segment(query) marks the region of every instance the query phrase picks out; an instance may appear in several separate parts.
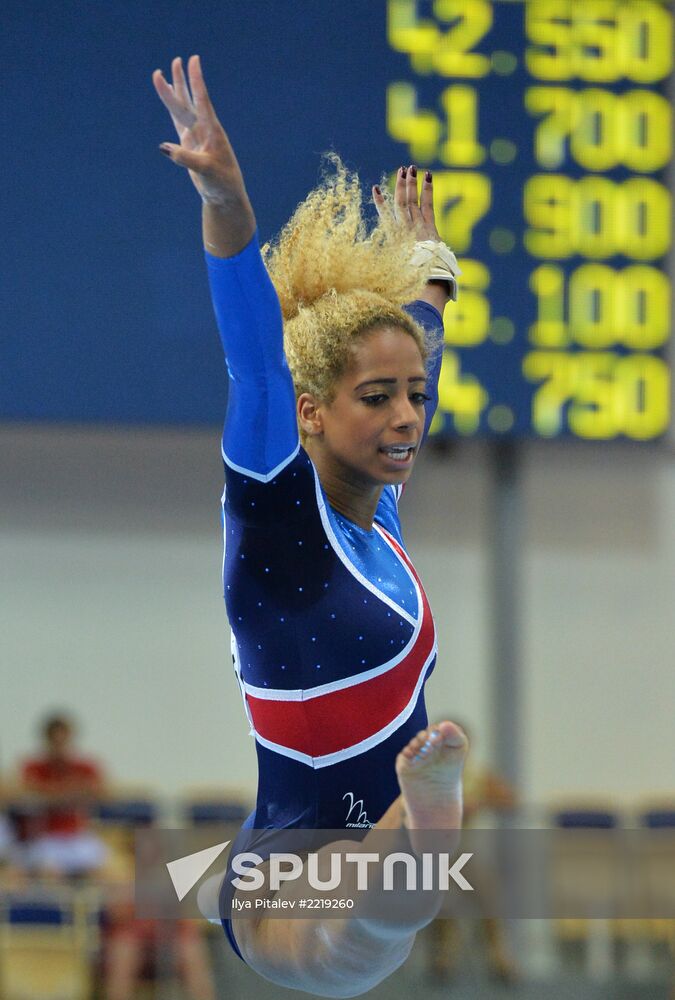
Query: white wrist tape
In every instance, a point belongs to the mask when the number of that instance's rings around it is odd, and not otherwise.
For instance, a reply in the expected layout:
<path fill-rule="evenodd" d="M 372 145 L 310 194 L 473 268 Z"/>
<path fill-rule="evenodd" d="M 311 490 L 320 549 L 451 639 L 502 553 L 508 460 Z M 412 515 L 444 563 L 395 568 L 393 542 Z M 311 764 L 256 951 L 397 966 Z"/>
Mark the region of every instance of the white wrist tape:
<path fill-rule="evenodd" d="M 411 263 L 415 265 L 422 265 L 432 260 L 433 264 L 429 279 L 446 281 L 449 285 L 450 296 L 453 301 L 457 301 L 458 287 L 457 277 L 462 273 L 454 253 L 442 242 L 431 240 L 427 240 L 416 243 Z"/>

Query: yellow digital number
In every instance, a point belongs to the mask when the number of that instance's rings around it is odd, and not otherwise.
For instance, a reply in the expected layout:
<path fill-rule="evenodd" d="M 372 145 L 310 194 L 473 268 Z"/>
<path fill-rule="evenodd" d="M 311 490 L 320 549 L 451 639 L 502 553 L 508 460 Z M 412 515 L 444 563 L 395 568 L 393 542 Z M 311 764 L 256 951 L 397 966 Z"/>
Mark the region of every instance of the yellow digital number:
<path fill-rule="evenodd" d="M 543 382 L 542 386 L 534 392 L 532 403 L 532 424 L 537 433 L 545 437 L 554 437 L 562 432 L 564 409 L 574 392 L 575 384 L 574 357 L 563 352 L 547 351 L 535 351 L 526 355 L 523 362 L 523 373 L 526 379 L 533 382 Z"/>
<path fill-rule="evenodd" d="M 387 87 L 387 110 L 386 114 L 388 134 L 396 140 L 406 144 L 414 160 L 418 162 L 431 162 L 438 158 L 445 164 L 460 167 L 478 166 L 485 158 L 485 149 L 477 142 L 478 116 L 478 96 L 475 88 L 463 85 L 449 86 L 441 95 L 440 102 L 445 112 L 446 124 L 446 140 L 441 144 L 442 122 L 433 111 L 419 107 L 417 88 L 406 82 L 394 82 Z"/>
<path fill-rule="evenodd" d="M 488 403 L 488 394 L 480 383 L 474 376 L 462 374 L 458 355 L 453 351 L 445 350 L 438 384 L 439 408 L 453 417 L 455 427 L 460 434 L 473 434 L 478 428 L 482 411 Z"/>
<path fill-rule="evenodd" d="M 570 231 L 571 219 L 571 203 L 575 182 L 565 175 L 553 174 L 551 175 L 536 175 L 528 179 L 524 187 L 524 210 L 525 218 L 531 228 L 525 231 L 524 240 L 526 248 L 531 255 L 542 258 L 567 258 L 574 252 Z"/>
<path fill-rule="evenodd" d="M 441 132 L 441 123 L 433 112 L 418 108 L 416 89 L 413 85 L 403 82 L 389 84 L 387 91 L 387 129 L 390 136 L 408 146 L 413 160 L 420 162 L 430 162 L 435 159 Z"/>
<path fill-rule="evenodd" d="M 444 312 L 444 339 L 446 344 L 457 347 L 475 347 L 487 340 L 490 324 L 490 308 L 489 301 L 484 293 L 490 284 L 490 271 L 479 261 L 462 258 L 461 265 L 462 273 L 459 279 L 460 293 L 457 302 L 450 302 Z"/>
<path fill-rule="evenodd" d="M 583 352 L 576 354 L 552 351 L 533 351 L 523 359 L 523 372 L 528 381 L 544 383 L 532 394 L 532 425 L 542 436 L 551 437 L 562 432 L 566 420 L 571 432 L 585 439 L 606 440 L 622 434 L 639 441 L 657 437 L 668 429 L 670 417 L 670 376 L 668 366 L 662 359 L 649 355 L 619 356 L 610 352 Z"/>
<path fill-rule="evenodd" d="M 646 90 L 635 90 L 616 98 L 622 109 L 621 122 L 617 130 L 621 145 L 620 159 L 629 169 L 640 172 L 652 172 L 664 168 L 672 157 L 672 107 L 665 96 Z"/>
<path fill-rule="evenodd" d="M 673 16 L 670 10 L 664 5 L 646 0 L 633 0 L 633 2 L 625 3 L 620 7 L 618 45 L 619 61 L 623 74 L 629 79 L 642 84 L 655 83 L 668 77 L 673 69 Z"/>
<path fill-rule="evenodd" d="M 574 383 L 573 398 L 569 405 L 567 417 L 570 430 L 578 436 L 586 439 L 605 440 L 613 438 L 621 433 L 622 427 L 615 403 L 615 386 L 613 380 L 613 372 L 616 355 L 606 352 L 580 354 L 571 357 L 572 375 Z"/>
<path fill-rule="evenodd" d="M 440 148 L 439 158 L 444 164 L 460 167 L 474 167 L 480 165 L 485 159 L 485 149 L 477 142 L 478 122 L 478 94 L 475 87 L 457 84 L 445 89 L 440 100 L 446 114 L 447 128 L 447 138 Z"/>
<path fill-rule="evenodd" d="M 666 275 L 654 268 L 638 265 L 631 266 L 617 272 L 603 264 L 587 264 L 577 269 L 572 275 L 570 281 L 569 321 L 571 338 L 577 343 L 588 348 L 599 349 L 618 343 L 634 350 L 653 350 L 665 345 L 670 335 L 670 281 Z"/>
<path fill-rule="evenodd" d="M 417 0 L 388 0 L 387 11 L 387 35 L 390 46 L 395 50 L 408 54 L 414 69 L 421 73 L 430 73 L 433 68 L 433 53 L 438 48 L 440 33 L 438 25 L 432 21 L 419 18 Z"/>
<path fill-rule="evenodd" d="M 574 45 L 572 55 L 574 75 L 584 80 L 595 82 L 607 82 L 617 80 L 621 74 L 618 58 L 617 45 L 617 26 L 615 22 L 617 7 L 615 0 L 583 0 L 583 3 L 575 2 L 573 8 L 573 33 Z"/>
<path fill-rule="evenodd" d="M 534 256 L 546 259 L 565 258 L 577 253 L 587 257 L 602 259 L 621 253 L 638 260 L 656 259 L 666 255 L 671 245 L 672 209 L 671 194 L 665 186 L 649 178 L 634 178 L 618 184 L 606 178 L 591 176 L 575 181 L 561 174 L 531 176 L 524 188 L 524 215 L 529 226 L 524 235 L 525 248 Z"/>
<path fill-rule="evenodd" d="M 537 297 L 538 308 L 536 322 L 530 326 L 528 333 L 530 341 L 541 347 L 551 348 L 567 346 L 569 339 L 565 317 L 565 276 L 562 268 L 552 265 L 542 265 L 532 273 L 530 280 L 530 289 Z"/>
<path fill-rule="evenodd" d="M 576 97 L 575 122 L 571 135 L 570 150 L 572 157 L 585 168 L 592 171 L 601 171 L 609 169 L 617 164 L 623 151 L 622 144 L 622 136 L 623 122 L 619 120 L 617 109 L 622 104 L 610 91 L 598 89 L 590 89 L 582 92 Z"/>
<path fill-rule="evenodd" d="M 645 178 L 634 178 L 618 186 L 620 192 L 619 217 L 621 226 L 620 251 L 633 258 L 640 260 L 654 259 L 667 255 L 671 245 L 672 219 L 672 199 L 669 190 L 663 185 L 653 180 Z"/>
<path fill-rule="evenodd" d="M 585 264 L 572 272 L 567 290 L 563 268 L 545 263 L 531 274 L 530 287 L 537 298 L 537 321 L 529 328 L 529 340 L 541 348 L 563 348 L 572 342 L 597 351 L 618 343 L 633 350 L 655 350 L 667 344 L 671 330 L 671 285 L 668 276 L 656 268 L 642 265 L 632 265 L 617 271 L 602 264 Z"/>
<path fill-rule="evenodd" d="M 493 20 L 492 3 L 487 0 L 434 0 L 434 21 L 419 18 L 417 0 L 388 0 L 387 15 L 387 29 L 389 44 L 397 51 L 409 54 L 413 69 L 420 74 L 437 73 L 442 76 L 476 78 L 486 76 L 490 70 L 490 57 L 469 51 L 484 38 L 492 26 Z M 445 31 L 441 30 L 438 22 L 451 23 L 451 27 Z"/>
<path fill-rule="evenodd" d="M 670 372 L 666 363 L 660 358 L 648 355 L 634 355 L 619 359 L 614 370 L 618 390 L 617 397 L 623 433 L 636 440 L 648 440 L 659 436 L 667 431 L 670 421 Z"/>
<path fill-rule="evenodd" d="M 565 81 L 575 77 L 592 82 L 615 82 L 623 77 L 641 84 L 655 83 L 668 77 L 673 67 L 673 16 L 666 6 L 653 0 L 527 0 L 525 25 L 528 39 L 534 44 L 526 49 L 526 67 L 534 77 L 548 81 Z"/>
<path fill-rule="evenodd" d="M 652 350 L 663 346 L 669 339 L 671 332 L 671 284 L 667 275 L 657 269 L 642 265 L 634 265 L 624 269 L 615 287 L 615 313 L 621 332 L 621 340 L 628 348 L 640 350 Z"/>
<path fill-rule="evenodd" d="M 491 183 L 488 177 L 478 173 L 457 171 L 435 171 L 434 176 L 434 195 L 436 214 L 436 223 L 442 239 L 460 253 L 468 251 L 470 247 L 474 228 L 491 208 Z"/>
<path fill-rule="evenodd" d="M 587 264 L 574 271 L 570 279 L 569 294 L 570 333 L 577 343 L 588 348 L 600 349 L 608 347 L 620 339 L 620 333 L 615 324 L 614 319 L 617 311 L 615 307 L 616 276 L 614 271 L 605 265 L 597 264 Z"/>
<path fill-rule="evenodd" d="M 573 76 L 571 45 L 570 0 L 528 0 L 526 7 L 526 17 L 525 21 L 527 38 L 534 43 L 536 47 L 527 47 L 525 58 L 527 69 L 532 76 L 545 80 L 567 80 Z"/>
<path fill-rule="evenodd" d="M 612 181 L 602 177 L 589 176 L 575 183 L 572 187 L 570 201 L 570 234 L 571 244 L 575 251 L 586 257 L 607 258 L 618 252 L 622 244 L 621 217 L 615 213 L 621 199 L 617 195 L 617 187 Z"/>
<path fill-rule="evenodd" d="M 492 4 L 483 0 L 434 0 L 434 13 L 443 22 L 456 22 L 443 36 L 439 47 L 434 56 L 434 69 L 439 75 L 451 77 L 481 78 L 490 72 L 490 60 L 488 56 L 469 51 L 482 40 L 492 27 L 493 19 Z"/>
<path fill-rule="evenodd" d="M 548 168 L 559 168 L 565 160 L 568 139 L 571 156 L 587 170 L 601 171 L 624 165 L 635 171 L 647 173 L 659 170 L 667 165 L 672 155 L 672 125 L 670 104 L 664 96 L 645 90 L 634 90 L 618 96 L 609 91 L 592 88 L 576 92 L 568 88 L 535 86 L 526 89 L 525 106 L 530 114 L 542 118 L 535 131 L 535 155 L 539 163 Z"/>
<path fill-rule="evenodd" d="M 532 116 L 542 116 L 542 120 L 535 129 L 535 155 L 538 163 L 548 168 L 559 168 L 565 160 L 567 140 L 576 124 L 578 112 L 576 92 L 568 88 L 534 86 L 525 90 L 525 107 Z"/>

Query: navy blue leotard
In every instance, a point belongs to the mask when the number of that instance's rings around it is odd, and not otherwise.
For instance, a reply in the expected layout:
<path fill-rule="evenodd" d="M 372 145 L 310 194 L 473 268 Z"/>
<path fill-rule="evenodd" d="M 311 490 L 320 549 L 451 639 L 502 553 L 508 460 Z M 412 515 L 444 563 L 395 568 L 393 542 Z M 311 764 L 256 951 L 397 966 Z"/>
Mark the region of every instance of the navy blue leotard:
<path fill-rule="evenodd" d="M 226 482 L 224 496 L 224 593 L 231 629 L 235 669 L 257 750 L 259 779 L 256 807 L 244 826 L 253 829 L 370 827 L 400 794 L 393 764 L 397 753 L 427 722 L 422 689 L 435 663 L 436 643 L 434 623 L 424 591 L 403 546 L 397 507 L 399 487 L 384 487 L 371 531 L 356 525 L 331 508 L 309 456 L 299 443 L 293 385 L 283 351 L 281 309 L 254 238 L 237 256 L 223 259 L 206 254 L 213 301 L 227 361 L 230 393 L 223 442 Z M 438 337 L 443 322 L 436 308 L 419 301 L 408 308 L 413 318 Z M 428 379 L 427 428 L 436 405 L 438 362 Z M 222 921 L 230 940 L 238 953 L 229 920 Z"/>

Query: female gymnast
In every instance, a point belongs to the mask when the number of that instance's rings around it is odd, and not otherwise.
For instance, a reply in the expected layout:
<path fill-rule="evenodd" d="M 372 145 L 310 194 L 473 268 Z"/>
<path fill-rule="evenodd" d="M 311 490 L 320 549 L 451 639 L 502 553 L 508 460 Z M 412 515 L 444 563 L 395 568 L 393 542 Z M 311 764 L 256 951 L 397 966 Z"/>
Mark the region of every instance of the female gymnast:
<path fill-rule="evenodd" d="M 399 169 L 393 198 L 373 188 L 379 221 L 370 234 L 363 223 L 359 182 L 333 157 L 334 173 L 306 198 L 263 259 L 258 248 L 256 222 L 235 154 L 211 104 L 197 55 L 188 61 L 189 88 L 179 58 L 172 62 L 172 84 L 156 69 L 152 80 L 176 127 L 180 143 L 163 143 L 159 149 L 188 172 L 203 201 L 203 234 L 213 301 L 227 360 L 229 395 L 223 442 L 226 482 L 224 498 L 224 596 L 233 633 L 233 658 L 258 754 L 259 782 L 256 809 L 245 825 L 256 830 L 288 828 L 407 830 L 414 848 L 416 830 L 458 830 L 461 823 L 461 771 L 468 743 L 462 730 L 448 720 L 428 729 L 422 689 L 435 661 L 435 631 L 426 596 L 402 544 L 397 505 L 436 405 L 443 308 L 456 287 L 457 261 L 441 242 L 434 223 L 432 177 L 426 172 L 419 199 L 416 167 Z M 440 900 L 434 898 L 395 923 L 367 918 L 222 920 L 232 947 L 252 968 L 277 984 L 325 996 L 351 997 L 369 990 L 406 961 L 417 930 L 435 917 Z M 299 898 L 308 884 L 300 879 L 282 884 L 277 897 Z M 369 831 L 357 849 L 368 850 Z"/>

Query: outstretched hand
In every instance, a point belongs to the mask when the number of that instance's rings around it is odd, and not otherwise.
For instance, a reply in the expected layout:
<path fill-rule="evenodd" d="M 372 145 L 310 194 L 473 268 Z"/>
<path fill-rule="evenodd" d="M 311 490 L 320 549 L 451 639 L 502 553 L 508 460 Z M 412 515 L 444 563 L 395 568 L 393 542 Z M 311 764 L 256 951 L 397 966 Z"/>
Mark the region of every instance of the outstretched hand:
<path fill-rule="evenodd" d="M 417 170 L 415 164 L 408 167 L 400 167 L 397 174 L 392 207 L 390 208 L 378 186 L 372 188 L 374 202 L 380 217 L 384 212 L 392 211 L 395 219 L 402 227 L 413 230 L 419 240 L 432 240 L 441 242 L 441 238 L 436 227 L 433 203 L 433 179 L 430 171 L 426 171 L 422 183 L 421 190 L 418 195 Z"/>
<path fill-rule="evenodd" d="M 373 199 L 379 216 L 386 212 L 392 213 L 395 220 L 402 228 L 413 231 L 419 241 L 443 242 L 436 227 L 433 203 L 433 179 L 430 171 L 426 170 L 422 183 L 421 190 L 418 195 L 417 170 L 415 164 L 408 167 L 400 167 L 397 173 L 393 203 L 387 201 L 378 186 L 372 187 Z M 452 295 L 449 281 L 430 279 L 420 299 L 432 305 L 442 314 L 445 306 Z"/>
<path fill-rule="evenodd" d="M 214 234 L 216 245 L 206 244 L 224 255 L 243 240 L 249 239 L 255 228 L 255 220 L 238 162 L 226 133 L 219 121 L 210 99 L 202 72 L 199 56 L 193 54 L 188 61 L 188 80 L 186 80 L 181 60 L 178 56 L 172 62 L 172 83 L 167 82 L 160 69 L 154 71 L 152 78 L 158 95 L 169 112 L 179 139 L 179 144 L 164 142 L 159 148 L 177 164 L 188 169 L 191 178 L 205 205 L 219 211 L 222 232 Z M 224 243 L 218 238 L 225 235 Z"/>

